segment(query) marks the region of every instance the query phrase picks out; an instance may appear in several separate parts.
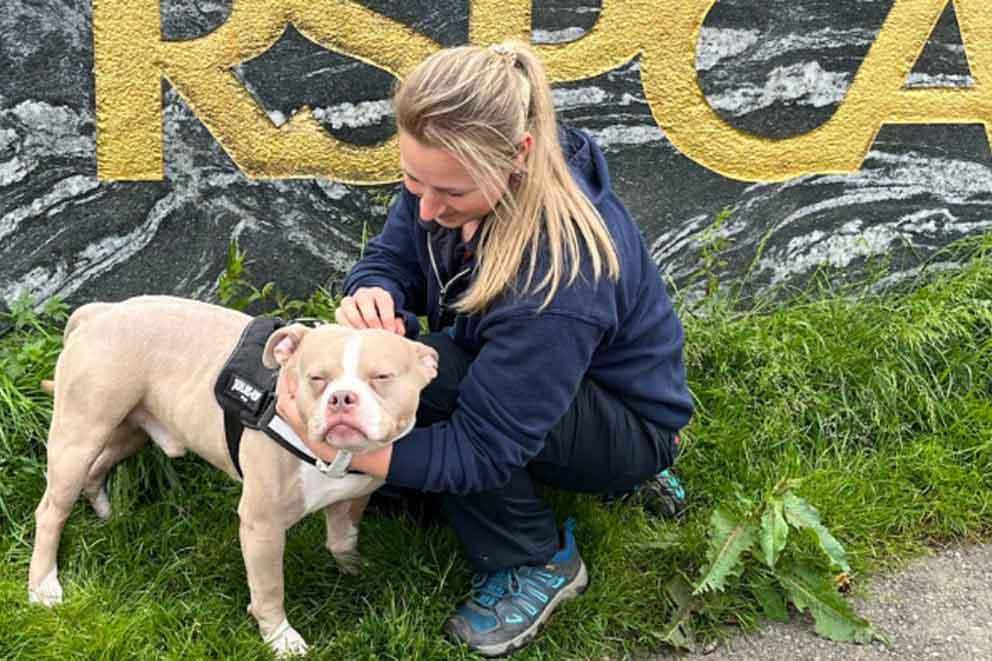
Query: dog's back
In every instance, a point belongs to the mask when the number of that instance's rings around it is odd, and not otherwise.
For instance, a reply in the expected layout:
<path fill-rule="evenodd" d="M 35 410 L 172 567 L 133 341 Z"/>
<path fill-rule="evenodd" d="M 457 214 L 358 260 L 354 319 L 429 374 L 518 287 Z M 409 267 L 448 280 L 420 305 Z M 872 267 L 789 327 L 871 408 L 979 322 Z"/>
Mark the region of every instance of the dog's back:
<path fill-rule="evenodd" d="M 190 448 L 225 471 L 229 462 L 224 452 L 220 409 L 202 404 L 213 400 L 213 382 L 250 318 L 239 312 L 197 301 L 165 296 L 143 296 L 116 303 L 95 303 L 82 306 L 71 316 L 65 332 L 66 342 L 56 366 L 54 390 L 55 408 L 49 443 L 62 444 L 61 434 L 69 435 L 62 427 L 77 429 L 82 425 L 110 430 L 126 423 L 142 429 L 169 454 L 175 456 Z"/>

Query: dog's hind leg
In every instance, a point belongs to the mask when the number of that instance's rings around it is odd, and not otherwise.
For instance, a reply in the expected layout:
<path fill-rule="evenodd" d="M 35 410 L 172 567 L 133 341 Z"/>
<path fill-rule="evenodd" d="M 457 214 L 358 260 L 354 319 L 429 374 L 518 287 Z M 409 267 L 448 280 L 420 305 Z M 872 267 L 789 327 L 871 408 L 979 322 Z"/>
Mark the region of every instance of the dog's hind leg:
<path fill-rule="evenodd" d="M 340 569 L 347 574 L 358 574 L 361 566 L 361 557 L 357 549 L 360 522 L 370 497 L 366 495 L 357 498 L 336 502 L 324 508 L 326 527 L 326 547 L 332 554 Z"/>
<path fill-rule="evenodd" d="M 107 474 L 118 463 L 134 454 L 148 442 L 148 435 L 141 429 L 125 421 L 114 430 L 108 443 L 90 468 L 83 491 L 98 517 L 104 520 L 110 519 L 111 511 L 110 503 L 105 486 Z"/>
<path fill-rule="evenodd" d="M 60 424 L 56 415 L 49 435 L 47 481 L 46 490 L 35 512 L 36 524 L 35 539 L 30 566 L 28 588 L 30 602 L 52 606 L 62 601 L 62 588 L 57 575 L 57 555 L 62 530 L 74 504 L 84 487 L 91 468 L 101 453 L 114 429 L 95 426 L 84 428 L 74 428 Z"/>

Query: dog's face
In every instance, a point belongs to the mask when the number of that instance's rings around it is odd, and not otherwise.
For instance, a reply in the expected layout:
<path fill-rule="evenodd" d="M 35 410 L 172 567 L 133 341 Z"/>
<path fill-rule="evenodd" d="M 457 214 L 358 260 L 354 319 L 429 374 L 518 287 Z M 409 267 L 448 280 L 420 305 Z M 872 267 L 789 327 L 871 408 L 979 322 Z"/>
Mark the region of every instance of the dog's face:
<path fill-rule="evenodd" d="M 413 427 L 421 390 L 437 375 L 437 353 L 430 347 L 383 330 L 356 330 L 330 324 L 313 329 L 297 324 L 277 330 L 267 341 L 262 362 L 269 367 L 280 366 L 290 381 L 300 416 L 305 424 L 308 440 L 313 443 L 326 442 L 335 447 L 361 453 L 381 448 L 404 435 Z"/>

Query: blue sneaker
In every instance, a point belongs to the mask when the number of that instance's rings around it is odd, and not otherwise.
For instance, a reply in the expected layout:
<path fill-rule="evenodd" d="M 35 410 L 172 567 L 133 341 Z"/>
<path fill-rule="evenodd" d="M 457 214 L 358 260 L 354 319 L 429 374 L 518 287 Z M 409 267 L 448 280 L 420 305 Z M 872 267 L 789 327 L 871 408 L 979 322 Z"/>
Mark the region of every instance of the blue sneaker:
<path fill-rule="evenodd" d="M 681 482 L 670 467 L 660 472 L 653 478 L 636 486 L 632 491 L 620 494 L 608 494 L 605 499 L 608 503 L 619 502 L 636 505 L 657 516 L 675 519 L 681 517 L 687 508 L 687 499 L 685 490 Z"/>
<path fill-rule="evenodd" d="M 569 519 L 564 526 L 564 545 L 545 566 L 524 566 L 474 576 L 472 580 L 472 595 L 461 604 L 445 626 L 445 630 L 457 641 L 467 644 L 474 651 L 484 656 L 501 656 L 518 649 L 530 642 L 558 604 L 583 592 L 588 585 L 588 575 L 574 539 L 574 520 Z"/>

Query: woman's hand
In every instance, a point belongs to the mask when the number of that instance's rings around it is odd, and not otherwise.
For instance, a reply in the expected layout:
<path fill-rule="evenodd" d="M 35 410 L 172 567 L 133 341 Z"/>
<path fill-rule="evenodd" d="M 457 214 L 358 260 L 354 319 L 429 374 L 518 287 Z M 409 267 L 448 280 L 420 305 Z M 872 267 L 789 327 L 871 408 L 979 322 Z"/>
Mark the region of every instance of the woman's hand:
<path fill-rule="evenodd" d="M 309 441 L 307 429 L 296 402 L 297 385 L 293 377 L 289 376 L 286 371 L 281 370 L 277 381 L 276 392 L 276 413 L 292 428 L 307 447 L 317 456 L 326 463 L 331 463 L 336 458 L 337 450 L 326 443 L 320 442 L 314 444 Z"/>
<path fill-rule="evenodd" d="M 390 294 L 385 290 L 379 287 L 363 287 L 356 290 L 352 296 L 347 296 L 342 299 L 335 313 L 335 322 L 346 327 L 359 329 L 366 328 L 384 329 L 400 335 L 405 335 L 405 323 L 402 317 L 396 317 L 394 303 Z"/>

